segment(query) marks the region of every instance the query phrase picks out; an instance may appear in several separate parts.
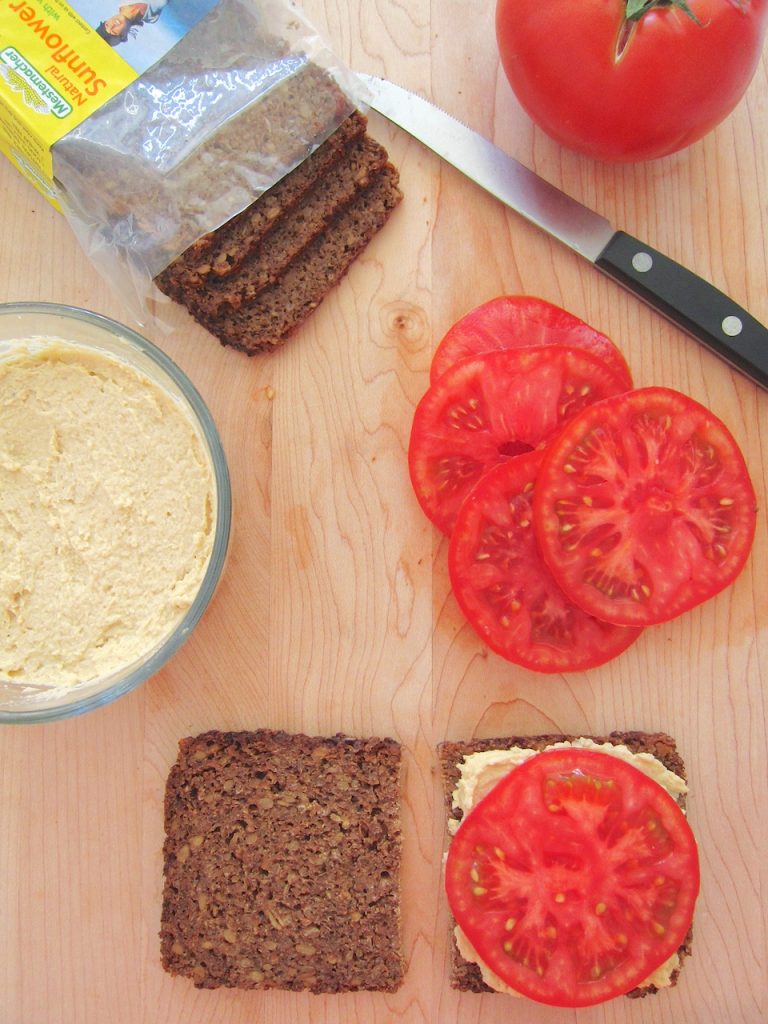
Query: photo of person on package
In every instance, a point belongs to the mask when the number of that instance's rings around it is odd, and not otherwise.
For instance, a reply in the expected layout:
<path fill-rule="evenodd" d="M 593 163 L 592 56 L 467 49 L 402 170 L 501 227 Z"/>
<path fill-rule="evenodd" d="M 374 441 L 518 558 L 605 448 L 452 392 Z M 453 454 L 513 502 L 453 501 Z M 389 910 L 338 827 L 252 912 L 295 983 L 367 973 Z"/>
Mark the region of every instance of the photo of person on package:
<path fill-rule="evenodd" d="M 111 46 L 116 46 L 127 41 L 133 30 L 145 25 L 155 23 L 160 17 L 169 0 L 152 0 L 151 4 L 143 2 L 121 5 L 116 13 L 104 19 L 95 29 L 96 33 Z"/>

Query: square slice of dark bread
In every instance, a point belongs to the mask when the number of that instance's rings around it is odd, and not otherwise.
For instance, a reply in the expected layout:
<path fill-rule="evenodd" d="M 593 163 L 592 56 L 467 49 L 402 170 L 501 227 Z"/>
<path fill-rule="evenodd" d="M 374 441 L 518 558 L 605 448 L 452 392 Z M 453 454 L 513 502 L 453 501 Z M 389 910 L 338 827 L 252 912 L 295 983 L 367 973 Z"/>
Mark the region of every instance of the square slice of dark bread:
<path fill-rule="evenodd" d="M 172 974 L 188 976 L 198 988 L 279 989 L 328 993 L 362 990 L 395 991 L 403 981 L 404 965 L 400 936 L 399 878 L 401 854 L 400 809 L 401 746 L 391 739 L 320 738 L 269 730 L 229 733 L 214 731 L 180 741 L 178 758 L 167 779 L 165 802 L 164 887 L 160 936 L 163 967 Z"/>
<path fill-rule="evenodd" d="M 438 745 L 438 752 L 442 775 L 445 805 L 449 817 L 460 821 L 461 811 L 453 806 L 453 794 L 460 777 L 459 766 L 465 756 L 486 750 L 505 749 L 515 746 L 541 751 L 555 742 L 576 740 L 576 735 L 543 734 L 534 736 L 520 736 L 462 741 L 447 741 Z M 589 736 L 596 743 L 608 743 L 627 746 L 633 753 L 648 752 L 660 760 L 666 768 L 686 780 L 685 766 L 672 737 L 663 733 L 650 733 L 638 731 L 616 732 L 603 736 Z M 461 957 L 454 939 L 452 943 L 451 987 L 461 991 L 480 993 L 493 992 L 484 982 L 479 967 Z M 631 998 L 640 998 L 660 991 L 653 984 L 633 989 L 627 995 Z M 686 956 L 690 955 L 692 935 L 691 930 L 678 951 L 682 965 Z M 671 977 L 672 986 L 677 983 L 680 968 L 676 968 Z M 686 799 L 682 796 L 677 802 L 684 808 Z"/>
<path fill-rule="evenodd" d="M 188 289 L 199 289 L 209 279 L 214 281 L 234 273 L 269 233 L 302 199 L 307 192 L 320 181 L 341 157 L 346 147 L 365 136 L 367 120 L 358 112 L 353 112 L 313 153 L 257 200 L 221 227 L 202 237 L 171 263 L 158 277 L 157 284 L 167 294 L 182 302 Z"/>
<path fill-rule="evenodd" d="M 155 279 L 160 290 L 187 308 L 188 312 L 223 344 L 252 355 L 279 347 L 314 311 L 340 281 L 388 219 L 402 198 L 398 171 L 389 160 L 387 150 L 368 135 L 365 115 L 354 111 L 315 152 L 235 218 L 192 245 Z"/>
<path fill-rule="evenodd" d="M 275 282 L 262 289 L 249 301 L 236 309 L 223 310 L 214 315 L 205 315 L 198 305 L 190 308 L 192 315 L 224 344 L 244 351 L 250 355 L 279 346 L 312 313 L 349 270 L 356 259 L 384 224 L 401 197 L 396 170 L 388 163 L 352 199 L 337 211 L 326 228 L 298 253 Z"/>
<path fill-rule="evenodd" d="M 260 293 L 280 279 L 293 261 L 306 252 L 309 245 L 325 232 L 339 212 L 356 198 L 381 172 L 388 160 L 386 150 L 366 134 L 346 148 L 344 159 L 337 160 L 327 171 L 323 178 L 306 191 L 299 206 L 291 215 L 277 218 L 265 244 L 256 246 L 251 254 L 243 259 L 238 268 L 226 276 L 207 280 L 205 287 L 190 288 L 185 293 L 185 303 L 193 316 L 214 321 L 217 316 L 226 316 L 259 300 Z"/>

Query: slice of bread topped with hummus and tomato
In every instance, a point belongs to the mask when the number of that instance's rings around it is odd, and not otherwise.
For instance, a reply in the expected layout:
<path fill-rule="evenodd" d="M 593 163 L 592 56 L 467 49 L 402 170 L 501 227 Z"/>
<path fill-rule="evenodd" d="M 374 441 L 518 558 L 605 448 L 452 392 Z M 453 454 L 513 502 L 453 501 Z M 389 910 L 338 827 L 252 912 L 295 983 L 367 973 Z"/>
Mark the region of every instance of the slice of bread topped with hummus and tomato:
<path fill-rule="evenodd" d="M 662 733 L 614 732 L 606 736 L 542 735 L 440 743 L 439 747 L 450 838 L 445 867 L 445 888 L 455 925 L 451 985 L 462 992 L 501 992 L 563 1007 L 591 1006 L 622 995 L 641 997 L 675 985 L 690 950 L 693 912 L 699 886 L 698 848 L 685 815 L 687 789 L 685 767 L 672 738 Z"/>

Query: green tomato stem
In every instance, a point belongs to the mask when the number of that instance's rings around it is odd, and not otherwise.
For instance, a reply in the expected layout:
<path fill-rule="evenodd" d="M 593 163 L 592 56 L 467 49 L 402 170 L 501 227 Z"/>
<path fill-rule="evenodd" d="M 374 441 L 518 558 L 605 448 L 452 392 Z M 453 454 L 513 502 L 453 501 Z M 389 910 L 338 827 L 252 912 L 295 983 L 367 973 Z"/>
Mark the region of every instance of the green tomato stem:
<path fill-rule="evenodd" d="M 657 8 L 676 7 L 681 10 L 697 24 L 702 24 L 685 0 L 625 0 L 625 20 L 635 22 L 639 20 L 650 11 Z"/>

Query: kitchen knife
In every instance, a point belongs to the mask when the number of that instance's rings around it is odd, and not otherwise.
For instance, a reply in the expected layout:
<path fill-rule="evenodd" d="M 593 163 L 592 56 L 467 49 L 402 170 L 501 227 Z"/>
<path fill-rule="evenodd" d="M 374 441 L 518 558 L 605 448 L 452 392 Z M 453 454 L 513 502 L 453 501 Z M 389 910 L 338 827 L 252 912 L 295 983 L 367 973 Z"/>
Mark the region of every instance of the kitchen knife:
<path fill-rule="evenodd" d="M 609 221 L 556 188 L 470 128 L 421 97 L 383 79 L 364 74 L 357 75 L 366 86 L 368 105 L 408 132 L 509 207 L 577 252 L 764 388 L 768 388 L 768 330 L 738 304 L 696 274 L 626 232 L 614 229 Z"/>

